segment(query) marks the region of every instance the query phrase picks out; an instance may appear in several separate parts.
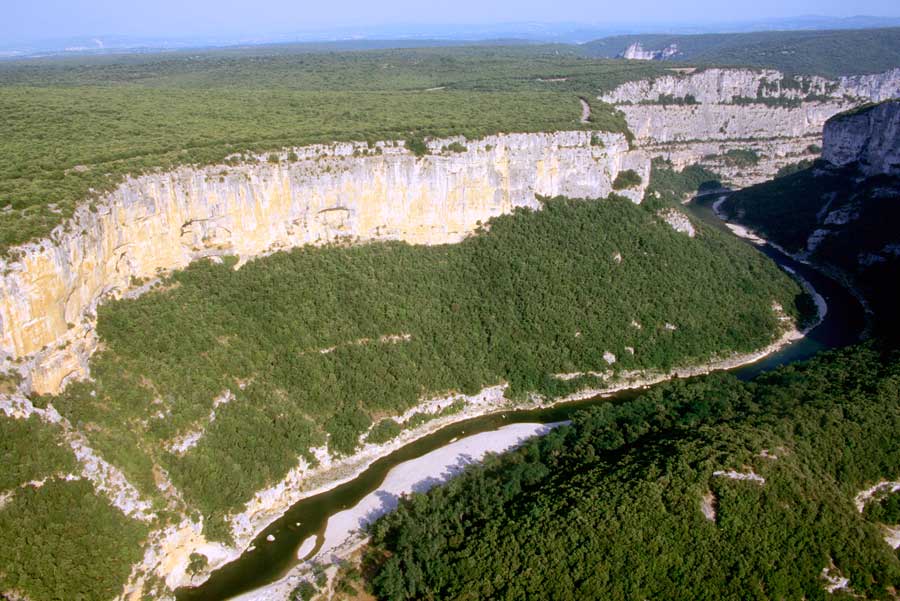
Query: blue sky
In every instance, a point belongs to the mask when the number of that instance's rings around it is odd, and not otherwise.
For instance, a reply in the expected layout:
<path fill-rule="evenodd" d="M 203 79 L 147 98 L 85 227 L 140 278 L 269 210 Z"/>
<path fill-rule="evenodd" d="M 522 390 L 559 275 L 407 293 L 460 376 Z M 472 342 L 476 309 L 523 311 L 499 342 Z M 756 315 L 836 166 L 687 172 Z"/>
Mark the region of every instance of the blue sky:
<path fill-rule="evenodd" d="M 843 17 L 854 15 L 900 16 L 900 0 L 753 0 L 749 2 L 730 2 L 726 0 L 483 0 L 73 0 L 0 0 L 0 42 L 91 35 L 172 36 L 226 34 L 263 34 L 326 28 L 330 26 L 356 26 L 392 24 L 471 24 L 534 21 L 552 22 L 573 21 L 595 24 L 645 21 L 664 22 L 731 21 L 786 17 L 810 14 Z"/>

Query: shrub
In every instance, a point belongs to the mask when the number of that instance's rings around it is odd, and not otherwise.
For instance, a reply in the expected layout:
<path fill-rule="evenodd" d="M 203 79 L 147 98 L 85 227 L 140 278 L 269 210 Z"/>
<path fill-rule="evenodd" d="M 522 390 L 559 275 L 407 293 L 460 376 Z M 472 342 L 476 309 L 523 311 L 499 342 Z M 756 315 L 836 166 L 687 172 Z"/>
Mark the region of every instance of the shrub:
<path fill-rule="evenodd" d="M 189 557 L 189 562 L 187 570 L 190 575 L 195 575 L 205 570 L 208 566 L 208 559 L 205 555 L 198 553 L 191 553 Z"/>
<path fill-rule="evenodd" d="M 428 154 L 429 152 L 427 145 L 423 137 L 419 136 L 414 136 L 406 139 L 405 143 L 405 147 L 417 157 L 421 157 Z"/>
<path fill-rule="evenodd" d="M 444 150 L 451 152 L 458 153 L 462 153 L 467 151 L 467 147 L 459 142 L 454 142 L 444 147 Z"/>
<path fill-rule="evenodd" d="M 613 183 L 613 189 L 617 191 L 632 188 L 638 186 L 643 182 L 639 174 L 633 170 L 628 169 L 620 172 L 615 179 Z"/>

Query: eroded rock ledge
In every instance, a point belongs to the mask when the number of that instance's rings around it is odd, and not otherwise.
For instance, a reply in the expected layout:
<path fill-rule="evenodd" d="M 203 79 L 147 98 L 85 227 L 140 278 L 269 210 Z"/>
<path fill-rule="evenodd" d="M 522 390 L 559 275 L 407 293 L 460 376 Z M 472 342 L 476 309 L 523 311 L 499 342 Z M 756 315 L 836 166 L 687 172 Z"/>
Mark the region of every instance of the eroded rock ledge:
<path fill-rule="evenodd" d="M 622 134 L 597 134 L 604 144 L 592 144 L 592 132 L 573 131 L 531 134 L 502 134 L 471 142 L 460 138 L 430 141 L 431 154 L 417 158 L 399 143 L 346 143 L 285 149 L 274 163 L 270 154 L 237 165 L 188 168 L 131 178 L 98 202 L 80 207 L 72 219 L 43 240 L 14 249 L 13 259 L 0 263 L 0 347 L 7 371 L 14 369 L 23 376 L 23 390 L 55 394 L 69 381 L 88 376 L 88 360 L 97 343 L 94 331 L 96 306 L 102 299 L 140 290 L 145 281 L 209 255 L 239 255 L 242 262 L 256 256 L 301 245 L 348 241 L 401 240 L 418 244 L 455 243 L 492 217 L 523 207 L 539 207 L 538 196 L 564 195 L 576 198 L 602 198 L 612 192 L 612 183 L 620 171 L 630 169 L 641 175 L 641 185 L 619 193 L 639 203 L 649 178 L 649 158 L 643 151 L 632 151 Z M 466 145 L 465 152 L 450 152 L 444 148 L 454 141 Z"/>

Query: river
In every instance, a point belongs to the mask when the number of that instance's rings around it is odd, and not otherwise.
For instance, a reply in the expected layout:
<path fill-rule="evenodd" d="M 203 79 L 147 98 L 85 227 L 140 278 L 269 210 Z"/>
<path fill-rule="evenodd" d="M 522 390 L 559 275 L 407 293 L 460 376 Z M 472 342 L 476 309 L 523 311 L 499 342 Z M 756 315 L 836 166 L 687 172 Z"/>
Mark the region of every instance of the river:
<path fill-rule="evenodd" d="M 223 601 L 272 583 L 286 575 L 300 561 L 296 558 L 301 545 L 311 553 L 321 546 L 330 517 L 355 507 L 380 488 L 393 468 L 478 434 L 495 431 L 513 424 L 550 424 L 568 420 L 574 412 L 598 403 L 622 402 L 643 394 L 644 390 L 626 390 L 612 395 L 535 410 L 510 411 L 488 415 L 456 423 L 422 438 L 375 462 L 356 478 L 323 493 L 301 500 L 261 532 L 241 556 L 214 572 L 205 583 L 197 587 L 179 589 L 176 593 L 177 601 Z M 781 267 L 804 278 L 827 302 L 827 311 L 822 322 L 801 339 L 755 363 L 730 370 L 734 375 L 745 380 L 782 365 L 807 359 L 825 349 L 842 347 L 856 342 L 866 322 L 862 308 L 853 296 L 835 281 L 786 255 L 770 245 L 754 246 L 771 258 Z M 710 206 L 715 197 L 706 197 L 684 206 L 693 217 L 733 235 L 715 215 Z"/>

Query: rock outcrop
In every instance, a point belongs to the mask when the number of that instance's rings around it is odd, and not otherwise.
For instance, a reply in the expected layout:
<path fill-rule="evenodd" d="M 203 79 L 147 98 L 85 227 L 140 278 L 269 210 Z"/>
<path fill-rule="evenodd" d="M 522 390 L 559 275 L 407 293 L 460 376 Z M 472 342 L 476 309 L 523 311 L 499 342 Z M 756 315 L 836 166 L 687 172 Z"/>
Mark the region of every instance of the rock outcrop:
<path fill-rule="evenodd" d="M 592 132 L 560 132 L 546 134 L 513 134 L 492 136 L 478 141 L 437 140 L 430 143 L 431 154 L 417 158 L 399 143 L 319 145 L 283 151 L 277 163 L 262 156 L 233 167 L 186 168 L 129 179 L 100 202 L 80 207 L 70 222 L 56 229 L 49 238 L 13 250 L 14 259 L 0 263 L 0 349 L 7 359 L 6 369 L 17 369 L 24 378 L 24 388 L 41 393 L 56 393 L 70 380 L 87 376 L 87 361 L 96 345 L 94 326 L 96 305 L 108 296 L 118 297 L 164 272 L 182 267 L 199 258 L 215 255 L 239 255 L 242 261 L 262 254 L 306 244 L 322 244 L 340 241 L 402 240 L 419 245 L 457 242 L 489 219 L 521 207 L 539 208 L 538 196 L 564 195 L 577 198 L 607 197 L 620 170 L 636 170 L 644 183 L 649 180 L 649 158 L 642 151 L 632 151 L 622 134 L 599 134 L 604 145 L 591 145 Z M 466 143 L 466 152 L 446 152 L 441 149 L 453 141 Z M 623 193 L 635 202 L 642 200 L 644 185 Z"/>
<path fill-rule="evenodd" d="M 854 163 L 858 164 L 860 170 L 868 176 L 881 175 L 900 175 L 900 101 L 894 100 L 833 117 L 825 125 L 823 138 L 824 145 L 822 158 L 836 166 L 842 167 Z"/>
<path fill-rule="evenodd" d="M 614 104 L 623 112 L 638 144 L 654 156 L 668 159 L 678 168 L 697 163 L 706 164 L 721 173 L 734 185 L 742 187 L 769 179 L 784 165 L 816 157 L 816 149 L 822 142 L 822 130 L 827 120 L 837 114 L 872 100 L 900 96 L 900 69 L 881 74 L 829 80 L 821 77 L 788 77 L 775 70 L 731 69 L 711 68 L 690 73 L 672 74 L 649 80 L 628 82 L 601 96 L 601 100 Z M 758 165 L 732 165 L 719 158 L 730 150 L 753 149 L 761 158 Z"/>
<path fill-rule="evenodd" d="M 663 49 L 659 50 L 645 50 L 639 41 L 630 45 L 620 57 L 631 60 L 664 60 L 669 59 L 679 54 L 679 47 L 674 43 Z"/>

